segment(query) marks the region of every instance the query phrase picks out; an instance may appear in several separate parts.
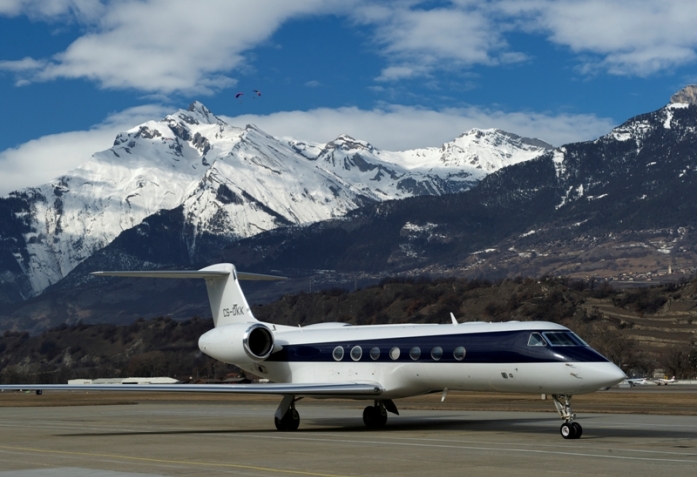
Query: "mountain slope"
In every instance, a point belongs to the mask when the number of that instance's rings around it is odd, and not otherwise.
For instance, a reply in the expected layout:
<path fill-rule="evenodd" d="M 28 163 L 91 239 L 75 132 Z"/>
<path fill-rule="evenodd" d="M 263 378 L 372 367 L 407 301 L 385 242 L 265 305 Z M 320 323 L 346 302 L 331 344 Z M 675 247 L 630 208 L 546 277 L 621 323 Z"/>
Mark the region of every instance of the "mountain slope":
<path fill-rule="evenodd" d="M 609 262 L 620 270 L 632 267 L 668 267 L 668 260 L 678 263 L 697 263 L 693 230 L 697 227 L 697 202 L 691 199 L 697 183 L 697 104 L 679 102 L 631 119 L 598 140 L 565 145 L 536 158 L 506 167 L 486 176 L 477 186 L 462 193 L 415 197 L 370 203 L 343 216 L 311 224 L 283 227 L 229 243 L 220 253 L 221 241 L 209 246 L 205 262 L 230 261 L 243 270 L 320 277 L 331 271 L 343 279 L 368 278 L 389 274 L 452 273 L 474 276 L 491 276 L 581 273 L 594 275 Z M 38 330 L 48 322 L 33 321 L 38 309 L 46 310 L 44 317 L 55 325 L 68 316 L 74 321 L 86 316 L 99 316 L 99 310 L 113 310 L 115 301 L 144 298 L 141 285 L 96 280 L 87 273 L 100 268 L 150 268 L 199 265 L 190 261 L 185 204 L 147 217 L 141 224 L 120 234 L 116 240 L 80 264 L 65 280 L 47 290 L 44 302 L 39 297 L 9 313 L 5 319 L 19 327 Z M 313 164 L 320 163 L 327 174 L 348 168 L 355 175 L 385 173 L 386 165 L 373 162 L 368 168 L 361 161 L 378 154 L 364 143 L 343 137 L 330 146 L 288 142 L 289 147 Z M 173 288 L 151 284 L 147 292 L 149 297 L 182 296 L 190 285 Z M 52 311 L 71 307 L 67 293 L 80 298 L 83 304 L 72 311 Z M 116 310 L 121 318 L 139 316 L 125 305 Z M 13 233 L 20 237 L 28 225 L 15 219 Z M 433 151 L 427 162 L 443 158 Z M 409 170 L 405 161 L 399 166 Z M 207 240 L 219 240 L 213 234 Z"/>
<path fill-rule="evenodd" d="M 208 259 L 210 246 L 220 246 L 281 226 L 306 224 L 342 216 L 349 211 L 371 203 L 428 194 L 440 194 L 468 189 L 479 181 L 492 166 L 489 162 L 481 167 L 478 157 L 497 156 L 490 148 L 499 147 L 506 159 L 494 167 L 526 159 L 551 147 L 537 140 L 525 140 L 497 131 L 481 132 L 482 138 L 494 134 L 496 139 L 475 148 L 460 147 L 461 160 L 440 165 L 438 171 L 432 168 L 433 154 L 420 166 L 418 161 L 398 161 L 409 153 L 383 153 L 369 144 L 344 135 L 325 145 L 279 140 L 250 125 L 243 128 L 232 127 L 214 115 L 202 103 L 194 102 L 187 111 L 181 110 L 158 121 L 149 121 L 117 136 L 112 148 L 95 154 L 91 160 L 49 184 L 12 193 L 9 197 L 0 199 L 0 301 L 11 302 L 34 296 L 63 278 L 79 264 L 110 243 L 120 234 L 141 224 L 145 218 L 166 210 L 179 210 L 182 218 L 177 230 L 186 252 L 185 265 Z"/>
<path fill-rule="evenodd" d="M 657 111 L 635 117 L 597 140 L 566 145 L 530 161 L 508 167 L 486 177 L 477 187 L 461 194 L 438 197 L 420 197 L 374 205 L 348 214 L 346 218 L 305 227 L 280 230 L 228 246 L 221 259 L 263 268 L 326 269 L 406 271 L 426 267 L 465 267 L 473 253 L 494 247 L 500 252 L 503 241 L 523 239 L 533 249 L 535 242 L 560 240 L 571 241 L 580 236 L 668 229 L 683 238 L 697 225 L 697 202 L 691 200 L 697 179 L 697 104 L 673 103 Z M 660 250 L 664 253 L 677 253 L 690 246 L 690 241 Z"/>

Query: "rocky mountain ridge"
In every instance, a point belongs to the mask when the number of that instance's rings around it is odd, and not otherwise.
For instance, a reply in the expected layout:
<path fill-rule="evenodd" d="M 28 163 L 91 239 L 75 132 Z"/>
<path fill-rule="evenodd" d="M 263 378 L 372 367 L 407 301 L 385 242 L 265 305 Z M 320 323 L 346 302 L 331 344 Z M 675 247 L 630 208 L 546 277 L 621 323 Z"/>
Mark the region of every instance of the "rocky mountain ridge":
<path fill-rule="evenodd" d="M 0 200 L 0 302 L 13 302 L 35 296 L 67 275 L 76 266 L 113 241 L 120 234 L 141 224 L 145 218 L 164 211 L 176 210 L 184 219 L 179 229 L 189 264 L 208 259 L 210 250 L 276 227 L 311 223 L 345 215 L 348 211 L 376 202 L 429 194 L 443 194 L 467 190 L 494 168 L 530 158 L 552 147 L 538 140 L 507 140 L 500 131 L 478 131 L 478 137 L 494 136 L 505 139 L 449 153 L 449 162 L 441 160 L 436 149 L 393 153 L 380 151 L 367 143 L 343 135 L 325 145 L 275 139 L 251 124 L 242 129 L 228 124 L 209 111 L 203 104 L 195 102 L 186 110 L 181 110 L 158 121 L 149 121 L 117 136 L 111 149 L 96 153 L 91 159 L 74 170 L 42 186 L 17 191 Z M 480 163 L 478 154 L 483 157 L 501 155 L 502 161 Z M 405 157 L 418 157 L 422 160 L 400 160 Z"/>
<path fill-rule="evenodd" d="M 671 262 L 688 271 L 697 265 L 692 231 L 697 227 L 697 204 L 691 199 L 697 178 L 697 104 L 673 103 L 663 108 L 631 119 L 597 140 L 565 145 L 535 159 L 502 169 L 486 177 L 474 188 L 461 194 L 438 197 L 416 197 L 397 202 L 381 203 L 349 213 L 346 219 L 321 223 L 302 229 L 284 229 L 229 246 L 221 258 L 250 267 L 300 270 L 312 263 L 316 269 L 366 271 L 388 270 L 394 273 L 445 273 L 496 276 L 537 272 L 559 274 L 575 270 L 576 265 L 590 276 L 595 272 L 581 266 L 576 259 L 585 255 L 585 260 L 606 260 L 591 252 L 602 244 L 607 247 L 608 270 L 614 269 L 620 274 L 623 266 L 641 255 L 627 250 L 637 247 L 646 251 L 642 265 L 647 273 L 668 269 Z M 332 240 L 333 248 L 315 259 L 311 252 L 328 240 Z"/>

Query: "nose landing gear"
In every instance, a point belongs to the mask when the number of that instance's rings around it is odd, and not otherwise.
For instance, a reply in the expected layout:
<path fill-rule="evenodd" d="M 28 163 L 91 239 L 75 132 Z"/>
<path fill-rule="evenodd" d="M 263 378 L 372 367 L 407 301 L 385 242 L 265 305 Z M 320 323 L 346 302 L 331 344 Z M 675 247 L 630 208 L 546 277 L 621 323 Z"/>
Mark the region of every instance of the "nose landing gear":
<path fill-rule="evenodd" d="M 560 429 L 560 433 L 564 439 L 577 439 L 581 437 L 582 433 L 582 427 L 576 422 L 566 422 L 561 425 Z"/>
<path fill-rule="evenodd" d="M 565 421 L 560 428 L 560 434 L 565 439 L 577 439 L 581 437 L 583 430 L 580 424 L 574 421 L 576 416 L 572 411 L 570 402 L 572 397 L 571 395 L 566 395 L 562 394 L 558 395 L 552 395 L 556 409 L 561 417 Z"/>

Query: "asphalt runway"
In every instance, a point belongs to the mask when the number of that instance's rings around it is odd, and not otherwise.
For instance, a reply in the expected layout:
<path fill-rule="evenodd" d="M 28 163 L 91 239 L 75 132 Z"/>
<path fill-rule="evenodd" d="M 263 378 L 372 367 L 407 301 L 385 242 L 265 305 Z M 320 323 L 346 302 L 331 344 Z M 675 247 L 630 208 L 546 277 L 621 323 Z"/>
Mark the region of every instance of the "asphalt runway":
<path fill-rule="evenodd" d="M 400 416 L 390 416 L 386 429 L 368 431 L 361 422 L 362 403 L 302 400 L 297 405 L 302 421 L 298 432 L 282 433 L 275 430 L 272 418 L 276 405 L 268 400 L 257 402 L 148 402 L 132 405 L 57 407 L 0 407 L 0 477 L 57 476 L 113 477 L 201 475 L 282 476 L 553 476 L 566 475 L 619 476 L 694 476 L 697 472 L 697 417 L 615 414 L 578 414 L 585 433 L 580 440 L 563 440 L 558 433 L 561 422 L 556 413 L 447 410 L 403 410 Z"/>

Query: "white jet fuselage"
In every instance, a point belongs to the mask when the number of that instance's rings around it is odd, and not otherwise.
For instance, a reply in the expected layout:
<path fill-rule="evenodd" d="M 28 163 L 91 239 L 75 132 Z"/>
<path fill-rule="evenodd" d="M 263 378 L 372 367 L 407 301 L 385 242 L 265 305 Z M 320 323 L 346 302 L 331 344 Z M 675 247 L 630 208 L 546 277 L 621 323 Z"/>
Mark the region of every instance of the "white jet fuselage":
<path fill-rule="evenodd" d="M 530 335 L 574 335 L 565 327 L 550 322 L 466 323 L 455 325 L 437 325 L 433 324 L 352 326 L 339 323 L 327 323 L 296 328 L 257 322 L 218 327 L 204 334 L 199 341 L 200 350 L 212 357 L 278 383 L 379 383 L 383 390 L 381 399 L 392 399 L 445 390 L 486 391 L 556 394 L 579 394 L 592 392 L 614 385 L 626 377 L 621 370 L 581 341 L 554 346 L 543 338 L 543 344 L 530 345 Z M 244 333 L 251 326 L 264 326 L 272 336 L 268 356 L 261 360 L 243 347 Z"/>

